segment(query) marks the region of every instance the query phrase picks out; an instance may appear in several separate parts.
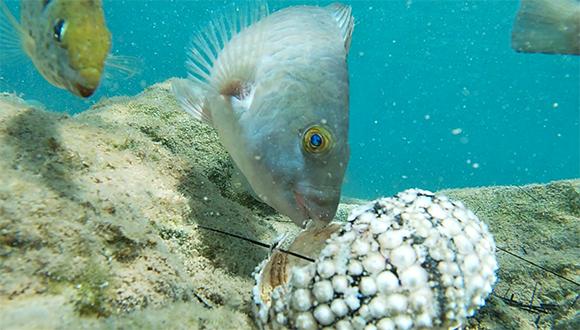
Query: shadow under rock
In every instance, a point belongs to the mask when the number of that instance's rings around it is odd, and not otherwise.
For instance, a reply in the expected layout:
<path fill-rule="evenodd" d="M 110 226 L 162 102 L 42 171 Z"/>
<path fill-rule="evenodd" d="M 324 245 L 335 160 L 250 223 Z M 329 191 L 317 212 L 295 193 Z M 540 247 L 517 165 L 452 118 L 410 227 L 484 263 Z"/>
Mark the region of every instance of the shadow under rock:
<path fill-rule="evenodd" d="M 267 204 L 261 201 L 253 191 L 250 185 L 240 172 L 233 165 L 230 175 L 227 179 L 220 179 L 220 181 L 227 181 L 227 184 L 217 187 L 227 187 L 220 190 L 221 194 L 226 198 L 234 201 L 247 208 L 260 217 L 272 217 L 280 214 L 276 210 Z M 230 164 L 233 164 L 233 160 L 230 160 Z M 210 179 L 213 183 L 212 177 Z M 223 172 L 221 175 L 224 176 Z"/>
<path fill-rule="evenodd" d="M 47 187 L 63 197 L 73 201 L 77 199 L 78 188 L 71 178 L 73 173 L 84 170 L 87 168 L 78 154 L 67 149 L 62 143 L 58 128 L 61 122 L 70 118 L 65 114 L 60 114 L 40 111 L 30 106 L 5 124 L 6 133 L 2 142 L 15 148 L 11 166 L 17 170 L 26 171 L 40 176 L 41 180 Z"/>
<path fill-rule="evenodd" d="M 253 211 L 238 202 L 222 196 L 219 189 L 206 177 L 191 168 L 183 176 L 177 190 L 188 199 L 191 210 L 189 221 L 194 224 L 259 241 L 261 237 L 274 233 L 273 227 L 263 220 Z M 247 241 L 198 227 L 202 246 L 199 250 L 201 254 L 212 262 L 216 267 L 223 267 L 234 274 L 244 276 L 249 276 L 260 262 L 266 258 L 268 250 Z"/>

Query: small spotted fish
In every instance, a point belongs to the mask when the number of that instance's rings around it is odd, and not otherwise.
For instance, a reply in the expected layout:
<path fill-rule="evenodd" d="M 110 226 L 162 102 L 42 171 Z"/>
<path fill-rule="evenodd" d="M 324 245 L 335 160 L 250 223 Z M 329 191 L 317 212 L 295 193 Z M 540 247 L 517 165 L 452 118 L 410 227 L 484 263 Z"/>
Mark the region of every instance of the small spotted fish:
<path fill-rule="evenodd" d="M 204 31 L 195 36 L 188 63 L 190 80 L 175 80 L 172 88 L 183 108 L 197 118 L 213 126 L 217 131 L 223 144 L 257 197 L 300 225 L 311 219 L 316 223 L 326 224 L 335 216 L 340 197 L 341 186 L 349 158 L 348 134 L 349 88 L 347 58 L 354 22 L 349 5 L 333 4 L 327 7 L 307 6 L 292 6 L 270 14 L 265 4 L 258 2 L 247 8 L 238 8 L 231 17 L 219 17 Z"/>
<path fill-rule="evenodd" d="M 580 55 L 580 0 L 521 0 L 521 4 L 515 20 L 512 32 L 512 48 L 518 52 Z"/>
<path fill-rule="evenodd" d="M 101 0 L 20 0 L 20 23 L 13 15 L 4 2 L 0 0 L 0 16 L 5 15 L 0 22 L 0 31 L 2 35 L 0 42 L 1 58 L 15 57 L 23 53 L 30 59 L 40 74 L 54 86 L 67 90 L 76 95 L 84 98 L 92 95 L 99 85 L 107 62 L 112 58 L 109 54 L 111 47 L 111 35 L 106 25 Z"/>

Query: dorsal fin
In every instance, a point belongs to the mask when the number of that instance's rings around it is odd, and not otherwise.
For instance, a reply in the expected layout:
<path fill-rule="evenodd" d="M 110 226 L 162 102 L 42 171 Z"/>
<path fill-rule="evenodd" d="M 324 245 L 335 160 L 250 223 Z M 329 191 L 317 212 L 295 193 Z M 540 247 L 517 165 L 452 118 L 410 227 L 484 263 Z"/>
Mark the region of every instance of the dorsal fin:
<path fill-rule="evenodd" d="M 240 7 L 233 7 L 230 14 L 223 14 L 210 22 L 206 29 L 199 32 L 193 37 L 187 65 L 189 72 L 189 78 L 196 82 L 200 83 L 202 87 L 211 88 L 210 79 L 212 71 L 220 53 L 228 43 L 238 34 L 262 18 L 268 15 L 269 11 L 265 0 L 257 0 L 248 2 Z M 219 72 L 224 76 L 232 77 L 231 72 L 232 68 L 228 67 L 229 63 L 235 62 L 227 59 L 221 62 L 225 67 L 220 68 Z M 249 43 L 248 47 L 256 46 Z M 224 77 L 215 77 L 219 79 Z M 237 63 L 240 63 L 239 58 Z"/>
<path fill-rule="evenodd" d="M 347 53 L 349 52 L 352 36 L 354 28 L 354 18 L 352 15 L 352 7 L 338 3 L 333 3 L 327 7 L 331 12 L 338 24 L 341 31 Z"/>

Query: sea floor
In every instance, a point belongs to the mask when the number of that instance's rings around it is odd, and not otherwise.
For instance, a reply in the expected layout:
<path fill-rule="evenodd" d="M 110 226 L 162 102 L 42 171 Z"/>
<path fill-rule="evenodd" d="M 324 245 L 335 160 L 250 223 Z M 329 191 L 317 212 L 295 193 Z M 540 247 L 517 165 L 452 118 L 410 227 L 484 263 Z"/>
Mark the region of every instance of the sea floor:
<path fill-rule="evenodd" d="M 253 270 L 268 254 L 268 249 L 206 229 L 212 228 L 268 243 L 275 241 L 283 233 L 294 235 L 299 231 L 291 221 L 253 199 L 236 180 L 235 170 L 213 129 L 192 119 L 180 110 L 166 82 L 151 87 L 135 97 L 120 97 L 104 100 L 77 116 L 47 111 L 9 94 L 0 95 L 0 322 L 2 329 L 123 328 L 212 329 L 253 329 L 252 304 Z M 486 305 L 468 324 L 467 329 L 580 329 L 579 301 L 580 262 L 580 179 L 519 187 L 488 187 L 442 191 L 449 196 L 462 201 L 488 224 L 499 248 L 499 281 Z M 341 205 L 337 217 L 342 220 L 358 201 L 350 200 Z"/>

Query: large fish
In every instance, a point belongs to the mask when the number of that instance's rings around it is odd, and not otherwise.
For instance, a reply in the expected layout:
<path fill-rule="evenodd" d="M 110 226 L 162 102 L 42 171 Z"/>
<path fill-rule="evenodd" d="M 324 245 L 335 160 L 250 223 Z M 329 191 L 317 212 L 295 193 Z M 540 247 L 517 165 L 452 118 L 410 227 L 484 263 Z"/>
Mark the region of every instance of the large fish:
<path fill-rule="evenodd" d="M 206 30 L 195 37 L 188 62 L 189 79 L 175 82 L 173 88 L 177 98 L 185 109 L 196 117 L 209 123 L 217 130 L 223 144 L 257 196 L 263 201 L 290 218 L 298 225 L 304 225 L 306 220 L 311 219 L 323 224 L 333 219 L 339 202 L 341 186 L 349 158 L 348 134 L 349 86 L 347 59 L 354 24 L 350 6 L 335 4 L 326 7 L 300 6 L 290 7 L 268 15 L 266 5 L 257 4 L 248 10 L 237 10 L 233 17 L 216 19 Z"/>
<path fill-rule="evenodd" d="M 66 89 L 78 96 L 85 97 L 91 96 L 99 84 L 111 46 L 111 35 L 105 24 L 101 0 L 21 0 L 20 5 L 20 22 L 13 16 L 3 1 L 0 0 L 0 7 L 4 16 L 0 24 L 0 31 L 2 35 L 2 50 L 6 55 L 11 52 L 23 51 L 31 60 L 37 69 L 48 82 L 60 88 Z"/>
<path fill-rule="evenodd" d="M 580 0 L 521 0 L 520 7 L 516 17 L 512 31 L 512 48 L 519 52 L 535 53 L 568 54 L 580 55 Z"/>

